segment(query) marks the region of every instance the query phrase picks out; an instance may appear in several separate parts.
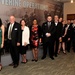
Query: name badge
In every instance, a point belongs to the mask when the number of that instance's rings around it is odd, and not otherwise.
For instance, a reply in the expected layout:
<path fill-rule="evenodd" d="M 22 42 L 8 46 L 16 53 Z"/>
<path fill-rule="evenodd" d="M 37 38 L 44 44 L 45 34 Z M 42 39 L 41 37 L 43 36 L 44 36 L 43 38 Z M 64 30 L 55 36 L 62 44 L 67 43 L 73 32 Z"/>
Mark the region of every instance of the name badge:
<path fill-rule="evenodd" d="M 17 28 L 13 29 L 16 30 L 17 30 Z"/>

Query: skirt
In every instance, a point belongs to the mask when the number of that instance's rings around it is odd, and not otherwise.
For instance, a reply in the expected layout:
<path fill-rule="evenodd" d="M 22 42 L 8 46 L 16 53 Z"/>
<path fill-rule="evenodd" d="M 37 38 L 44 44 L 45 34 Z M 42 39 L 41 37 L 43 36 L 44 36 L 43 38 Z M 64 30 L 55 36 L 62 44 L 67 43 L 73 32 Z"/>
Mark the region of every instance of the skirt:
<path fill-rule="evenodd" d="M 20 53 L 21 55 L 26 54 L 26 52 L 28 49 L 28 45 L 26 46 L 20 46 Z"/>

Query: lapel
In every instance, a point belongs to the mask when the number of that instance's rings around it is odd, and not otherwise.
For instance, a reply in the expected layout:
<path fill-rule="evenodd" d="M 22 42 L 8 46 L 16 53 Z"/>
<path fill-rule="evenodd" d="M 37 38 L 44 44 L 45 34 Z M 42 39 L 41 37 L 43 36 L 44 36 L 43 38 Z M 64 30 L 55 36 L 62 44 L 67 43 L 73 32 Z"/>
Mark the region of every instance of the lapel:
<path fill-rule="evenodd" d="M 10 23 L 7 25 L 7 31 L 9 29 Z"/>
<path fill-rule="evenodd" d="M 70 24 L 68 28 L 67 30 L 70 30 Z"/>
<path fill-rule="evenodd" d="M 48 30 L 48 26 L 47 21 L 44 25 L 44 26 L 46 29 L 47 30 Z"/>

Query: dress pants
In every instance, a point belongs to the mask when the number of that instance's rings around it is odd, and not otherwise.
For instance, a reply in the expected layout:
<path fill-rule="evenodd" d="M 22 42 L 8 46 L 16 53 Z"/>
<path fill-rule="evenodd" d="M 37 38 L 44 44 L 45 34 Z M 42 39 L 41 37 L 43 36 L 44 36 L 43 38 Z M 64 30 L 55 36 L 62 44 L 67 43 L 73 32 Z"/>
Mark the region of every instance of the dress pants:
<path fill-rule="evenodd" d="M 75 52 L 75 39 L 72 40 L 73 51 Z"/>
<path fill-rule="evenodd" d="M 43 57 L 46 57 L 47 53 L 47 50 L 49 50 L 49 57 L 53 57 L 54 51 L 54 45 L 53 41 L 49 41 L 51 42 L 44 42 L 43 45 Z"/>
<path fill-rule="evenodd" d="M 66 44 L 67 51 L 70 52 L 71 44 L 71 40 L 69 41 L 67 41 Z"/>
<path fill-rule="evenodd" d="M 59 38 L 56 38 L 54 42 L 55 48 L 54 53 L 56 57 L 58 53 L 59 43 Z"/>
<path fill-rule="evenodd" d="M 11 43 L 13 42 L 10 40 L 8 40 L 9 47 L 12 60 L 14 65 L 18 65 L 19 63 L 19 50 L 17 46 Z"/>

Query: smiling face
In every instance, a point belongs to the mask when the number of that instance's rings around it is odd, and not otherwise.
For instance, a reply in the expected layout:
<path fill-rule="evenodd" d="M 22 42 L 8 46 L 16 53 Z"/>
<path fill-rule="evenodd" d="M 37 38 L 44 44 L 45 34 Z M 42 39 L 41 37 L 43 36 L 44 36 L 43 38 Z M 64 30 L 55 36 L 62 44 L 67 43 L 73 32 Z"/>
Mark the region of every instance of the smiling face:
<path fill-rule="evenodd" d="M 63 19 L 62 24 L 65 25 L 66 23 L 65 19 L 64 21 Z"/>
<path fill-rule="evenodd" d="M 73 24 L 75 24 L 75 20 L 73 20 Z"/>
<path fill-rule="evenodd" d="M 54 17 L 54 21 L 57 22 L 59 21 L 59 18 L 56 14 Z"/>
<path fill-rule="evenodd" d="M 63 18 L 59 18 L 59 22 L 62 22 L 63 20 Z"/>
<path fill-rule="evenodd" d="M 70 24 L 72 22 L 69 20 L 67 20 L 67 24 Z"/>
<path fill-rule="evenodd" d="M 52 17 L 50 16 L 48 16 L 47 19 L 48 22 L 52 21 Z"/>
<path fill-rule="evenodd" d="M 15 22 L 15 17 L 14 16 L 10 16 L 10 19 L 9 20 L 11 24 Z"/>
<path fill-rule="evenodd" d="M 37 20 L 33 20 L 33 25 L 37 25 Z"/>
<path fill-rule="evenodd" d="M 21 22 L 22 27 L 23 25 L 24 27 L 26 23 L 23 19 Z"/>

